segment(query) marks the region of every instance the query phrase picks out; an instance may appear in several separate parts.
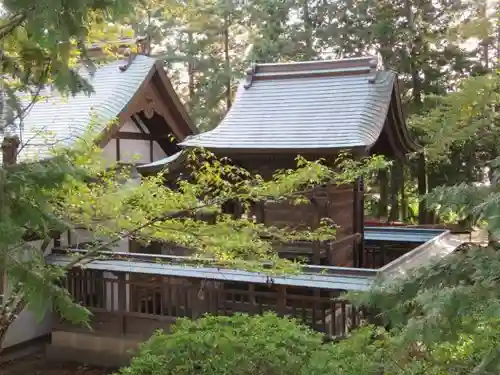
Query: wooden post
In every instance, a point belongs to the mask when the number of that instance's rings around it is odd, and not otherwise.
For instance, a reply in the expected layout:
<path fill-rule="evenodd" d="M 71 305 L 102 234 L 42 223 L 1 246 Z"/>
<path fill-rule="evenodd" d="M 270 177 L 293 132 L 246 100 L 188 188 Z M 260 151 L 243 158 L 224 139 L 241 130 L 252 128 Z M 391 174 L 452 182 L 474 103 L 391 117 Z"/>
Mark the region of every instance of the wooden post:
<path fill-rule="evenodd" d="M 311 203 L 314 208 L 314 221 L 312 224 L 312 229 L 316 229 L 320 227 L 321 223 L 322 215 L 320 204 L 317 198 L 313 197 L 309 198 Z M 320 241 L 315 240 L 312 244 L 312 260 L 314 265 L 321 265 L 321 245 Z"/>
<path fill-rule="evenodd" d="M 383 219 L 381 220 L 387 221 L 388 217 L 388 205 L 389 193 L 388 189 L 389 185 L 388 176 L 387 170 L 383 169 L 378 172 L 380 198 L 378 206 L 378 211 L 377 213 L 378 219 Z"/>
<path fill-rule="evenodd" d="M 255 202 L 253 206 L 254 206 L 254 211 L 256 219 L 256 222 L 260 224 L 264 224 L 265 226 L 265 203 L 260 201 L 261 202 Z"/>
<path fill-rule="evenodd" d="M 404 164 L 400 163 L 400 180 L 401 202 L 401 218 L 404 223 L 408 217 L 408 205 L 405 193 L 405 171 Z"/>
<path fill-rule="evenodd" d="M 127 300 L 126 286 L 127 286 L 126 273 L 118 273 L 117 276 L 118 294 L 117 299 L 118 297 L 118 311 L 120 318 L 120 335 L 125 337 L 127 328 L 126 325 Z M 113 288 L 114 290 L 114 285 Z"/>
<path fill-rule="evenodd" d="M 391 174 L 390 195 L 391 207 L 389 217 L 389 221 L 395 221 L 399 220 L 399 201 L 398 197 L 400 189 L 399 167 L 397 162 L 393 164 L 391 170 Z"/>
<path fill-rule="evenodd" d="M 312 252 L 313 252 L 312 256 L 312 260 L 314 265 L 321 265 L 321 242 L 316 240 L 314 240 L 312 244 Z"/>
<path fill-rule="evenodd" d="M 419 197 L 421 198 L 427 194 L 428 183 L 427 176 L 427 170 L 425 157 L 424 153 L 420 153 L 418 160 L 418 189 Z M 419 207 L 419 224 L 426 224 L 428 219 L 426 202 L 424 200 L 420 200 Z"/>
<path fill-rule="evenodd" d="M 277 311 L 278 315 L 282 316 L 286 315 L 286 301 L 287 297 L 286 286 L 284 285 L 277 285 L 278 292 L 277 295 Z"/>
<path fill-rule="evenodd" d="M 364 234 L 364 194 L 363 181 L 361 177 L 358 177 L 354 183 L 353 190 L 353 232 L 360 234 L 361 238 L 355 238 L 353 241 L 353 267 L 362 267 L 363 263 L 364 241 L 363 242 Z"/>

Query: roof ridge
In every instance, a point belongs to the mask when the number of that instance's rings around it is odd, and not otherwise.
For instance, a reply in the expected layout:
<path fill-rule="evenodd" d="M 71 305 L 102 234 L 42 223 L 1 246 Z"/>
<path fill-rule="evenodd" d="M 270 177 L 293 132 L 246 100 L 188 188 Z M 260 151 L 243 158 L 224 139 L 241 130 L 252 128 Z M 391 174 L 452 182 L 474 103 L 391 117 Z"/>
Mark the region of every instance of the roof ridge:
<path fill-rule="evenodd" d="M 247 89 L 251 87 L 253 81 L 257 79 L 273 79 L 294 78 L 315 76 L 336 75 L 369 74 L 373 75 L 377 72 L 379 64 L 378 56 L 370 56 L 341 59 L 319 60 L 282 63 L 261 63 L 263 64 L 254 63 L 246 72 L 244 87 Z M 372 76 L 367 81 L 372 82 L 373 78 Z"/>

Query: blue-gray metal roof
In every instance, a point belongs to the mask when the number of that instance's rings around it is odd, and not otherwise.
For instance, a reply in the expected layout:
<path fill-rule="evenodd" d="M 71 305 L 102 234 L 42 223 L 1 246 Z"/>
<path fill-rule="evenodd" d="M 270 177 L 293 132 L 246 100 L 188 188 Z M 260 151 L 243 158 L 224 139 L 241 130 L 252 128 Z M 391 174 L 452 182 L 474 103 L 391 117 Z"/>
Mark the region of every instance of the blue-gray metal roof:
<path fill-rule="evenodd" d="M 433 237 L 424 243 L 379 269 L 379 275 L 385 279 L 393 279 L 397 277 L 405 276 L 409 270 L 420 267 L 433 261 L 436 261 L 452 253 L 466 241 L 459 235 L 453 235 L 447 229 L 440 234 Z M 406 228 L 412 230 L 419 229 L 415 228 Z"/>
<path fill-rule="evenodd" d="M 364 232 L 364 239 L 368 241 L 390 241 L 399 242 L 422 243 L 426 242 L 439 235 L 447 231 L 438 229 L 415 228 L 407 227 L 383 227 L 376 226 L 372 227 L 365 227 Z"/>
<path fill-rule="evenodd" d="M 137 273 L 170 276 L 202 278 L 225 281 L 234 281 L 258 283 L 273 283 L 284 285 L 353 291 L 367 291 L 379 277 L 397 277 L 401 275 L 405 275 L 408 270 L 422 265 L 450 254 L 464 242 L 459 236 L 453 235 L 448 231 L 422 229 L 434 233 L 435 235 L 409 252 L 379 269 L 371 269 L 325 266 L 315 266 L 307 265 L 302 268 L 302 273 L 298 275 L 272 276 L 262 273 L 220 268 L 213 266 L 199 264 L 204 259 L 188 257 L 150 254 L 119 253 L 115 252 L 103 252 L 104 256 L 113 254 L 121 260 L 108 259 L 84 261 L 81 267 L 89 269 L 117 272 Z M 74 255 L 55 253 L 45 258 L 48 264 L 63 266 L 74 260 Z M 423 230 L 418 228 L 396 228 L 418 232 Z M 75 250 L 70 252 L 81 253 L 85 250 Z"/>
<path fill-rule="evenodd" d="M 271 149 L 291 150 L 332 149 L 362 147 L 368 147 L 374 144 L 381 134 L 386 118 L 396 80 L 396 73 L 388 71 L 375 71 L 373 57 L 361 59 L 352 59 L 285 64 L 265 64 L 257 65 L 251 75 L 251 83 L 241 84 L 238 90 L 233 105 L 218 127 L 211 131 L 187 138 L 181 145 L 191 147 L 204 147 L 214 149 L 230 149 L 254 150 Z"/>
<path fill-rule="evenodd" d="M 18 157 L 19 162 L 35 159 L 50 157 L 50 149 L 55 146 L 69 146 L 77 139 L 89 131 L 89 125 L 93 123 L 93 130 L 97 132 L 101 131 L 122 112 L 141 86 L 153 68 L 156 60 L 139 54 L 125 72 L 118 69 L 126 62 L 117 61 L 98 67 L 92 76 L 86 71 L 81 70 L 81 76 L 91 84 L 94 92 L 89 95 L 82 92 L 73 96 L 63 97 L 57 93 L 45 91 L 40 94 L 41 98 L 30 109 L 19 126 L 22 143 L 26 143 Z"/>
<path fill-rule="evenodd" d="M 262 273 L 211 267 L 200 267 L 184 265 L 178 265 L 120 260 L 95 260 L 84 265 L 83 268 L 115 272 L 122 272 L 146 274 L 170 276 L 201 278 L 215 280 L 254 283 L 271 283 L 282 285 L 298 286 L 320 288 L 335 290 L 365 291 L 369 289 L 373 282 L 375 277 L 374 272 L 366 272 L 359 275 L 346 275 L 341 272 L 337 275 L 333 272 L 327 275 L 315 274 L 306 274 L 282 276 L 270 276 Z M 47 257 L 47 263 L 55 265 L 64 266 L 75 258 L 67 255 L 60 255 L 52 254 Z"/>

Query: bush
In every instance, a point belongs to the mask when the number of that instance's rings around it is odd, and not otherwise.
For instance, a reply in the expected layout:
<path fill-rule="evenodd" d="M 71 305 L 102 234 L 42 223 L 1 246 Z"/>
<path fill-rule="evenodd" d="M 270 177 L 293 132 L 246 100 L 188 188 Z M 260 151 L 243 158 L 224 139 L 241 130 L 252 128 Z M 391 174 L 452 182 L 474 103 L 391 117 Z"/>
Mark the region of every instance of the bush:
<path fill-rule="evenodd" d="M 464 336 L 457 342 L 443 343 L 420 352 L 410 348 L 402 339 L 380 328 L 369 326 L 357 330 L 348 338 L 335 343 L 323 343 L 323 336 L 290 318 L 282 318 L 270 313 L 259 316 L 251 316 L 240 314 L 229 317 L 219 316 L 208 316 L 194 321 L 182 319 L 177 322 L 170 334 L 157 332 L 143 345 L 129 367 L 121 369 L 117 375 L 378 375 L 382 374 L 399 375 L 468 375 L 492 348 L 498 347 L 499 338 L 497 330 L 490 333 L 483 331 L 475 335 Z M 487 326 L 491 330 L 495 325 L 491 324 Z"/>
<path fill-rule="evenodd" d="M 175 324 L 171 334 L 158 332 L 142 345 L 139 353 L 132 361 L 130 366 L 121 370 L 119 375 L 268 375 L 295 375 L 300 373 L 314 353 L 322 347 L 323 336 L 319 333 L 315 332 L 291 319 L 278 317 L 270 313 L 259 316 L 251 316 L 239 314 L 228 317 L 220 316 L 208 316 L 194 321 L 182 319 Z"/>

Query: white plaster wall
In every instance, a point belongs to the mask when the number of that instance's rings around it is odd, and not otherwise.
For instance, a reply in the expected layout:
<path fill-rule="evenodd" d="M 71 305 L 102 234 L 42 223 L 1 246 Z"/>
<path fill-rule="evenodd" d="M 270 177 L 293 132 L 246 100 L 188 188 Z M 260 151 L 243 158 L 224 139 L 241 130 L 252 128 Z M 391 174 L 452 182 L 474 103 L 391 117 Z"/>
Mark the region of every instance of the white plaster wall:
<path fill-rule="evenodd" d="M 153 142 L 153 161 L 156 161 L 164 158 L 167 156 L 166 154 L 157 142 Z"/>
<path fill-rule="evenodd" d="M 102 151 L 102 155 L 104 159 L 109 161 L 111 162 L 115 162 L 116 160 L 116 139 L 111 139 L 104 147 Z"/>
<path fill-rule="evenodd" d="M 90 231 L 83 229 L 77 229 L 70 232 L 71 233 L 67 232 L 61 235 L 61 247 L 69 247 L 73 246 L 75 247 L 84 242 L 94 241 L 96 237 Z M 110 250 L 117 252 L 129 252 L 129 243 L 128 238 L 124 238 L 114 244 Z M 108 241 L 109 239 L 101 236 L 101 240 Z"/>
<path fill-rule="evenodd" d="M 120 162 L 127 163 L 147 163 L 161 159 L 167 156 L 165 153 L 156 141 L 153 142 L 153 160 L 151 160 L 151 154 L 150 149 L 151 145 L 149 140 L 120 139 Z M 111 139 L 105 146 L 103 149 L 103 157 L 111 163 L 116 162 L 117 144 L 117 139 Z M 142 133 L 142 131 L 137 127 L 133 121 L 129 120 L 124 124 L 120 130 L 124 132 Z M 148 134 L 147 128 L 143 126 L 145 132 Z"/>
<path fill-rule="evenodd" d="M 146 126 L 142 123 L 141 124 L 141 129 L 139 129 L 135 123 L 135 122 L 130 119 L 127 121 L 126 121 L 120 130 L 124 132 L 133 132 L 137 133 L 144 132 L 144 133 L 149 134 L 149 132 Z M 141 119 L 137 120 L 140 121 L 140 120 Z"/>
<path fill-rule="evenodd" d="M 51 312 L 48 310 L 40 321 L 35 314 L 27 309 L 24 309 L 19 316 L 8 329 L 4 343 L 5 348 L 46 335 L 52 331 L 52 327 L 53 317 Z M 42 241 L 34 241 L 29 243 L 32 247 L 40 248 Z M 50 243 L 48 249 L 53 248 L 53 243 Z M 6 285 L 4 290 L 8 290 Z"/>
<path fill-rule="evenodd" d="M 140 140 L 124 139 L 120 139 L 120 161 L 126 163 L 147 163 L 151 162 L 150 149 L 150 140 Z"/>

